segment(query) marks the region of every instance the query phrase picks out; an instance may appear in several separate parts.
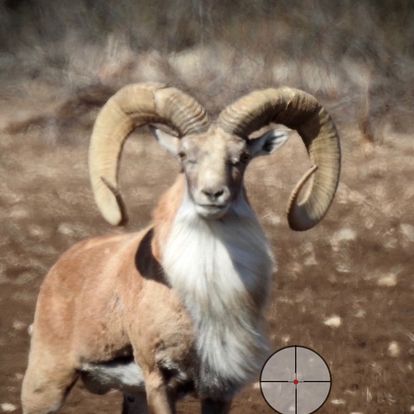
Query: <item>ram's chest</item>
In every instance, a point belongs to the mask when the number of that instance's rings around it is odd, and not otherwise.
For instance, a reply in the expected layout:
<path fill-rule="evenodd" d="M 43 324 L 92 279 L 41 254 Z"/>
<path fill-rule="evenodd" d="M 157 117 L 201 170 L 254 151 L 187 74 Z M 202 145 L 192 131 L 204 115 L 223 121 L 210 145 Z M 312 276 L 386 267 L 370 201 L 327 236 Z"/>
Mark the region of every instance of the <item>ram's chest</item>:
<path fill-rule="evenodd" d="M 195 218 L 189 219 L 188 214 L 184 220 L 176 219 L 163 258 L 163 264 L 172 287 L 177 290 L 191 316 L 197 332 L 196 346 L 199 359 L 199 393 L 210 395 L 227 390 L 230 394 L 246 383 L 256 372 L 261 362 L 266 356 L 266 342 L 261 331 L 263 305 L 266 300 L 272 268 L 272 260 L 267 242 L 259 225 L 254 219 L 237 219 L 211 223 Z"/>

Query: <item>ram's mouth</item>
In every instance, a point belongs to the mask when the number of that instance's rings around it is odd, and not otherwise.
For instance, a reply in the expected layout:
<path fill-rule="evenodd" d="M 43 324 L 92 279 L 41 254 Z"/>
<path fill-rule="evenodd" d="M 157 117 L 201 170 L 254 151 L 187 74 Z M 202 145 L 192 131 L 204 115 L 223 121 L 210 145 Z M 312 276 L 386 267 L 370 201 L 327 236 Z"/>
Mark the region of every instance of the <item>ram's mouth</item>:
<path fill-rule="evenodd" d="M 229 204 L 196 204 L 196 210 L 198 214 L 204 218 L 209 219 L 218 219 L 224 216 L 227 211 L 229 207 Z"/>

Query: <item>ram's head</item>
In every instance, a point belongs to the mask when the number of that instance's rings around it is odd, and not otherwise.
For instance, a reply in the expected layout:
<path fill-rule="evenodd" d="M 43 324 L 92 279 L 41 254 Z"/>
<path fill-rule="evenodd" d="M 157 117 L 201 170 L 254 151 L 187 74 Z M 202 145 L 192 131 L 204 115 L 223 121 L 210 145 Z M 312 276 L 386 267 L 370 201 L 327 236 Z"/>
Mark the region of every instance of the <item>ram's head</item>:
<path fill-rule="evenodd" d="M 126 220 L 125 211 L 117 185 L 118 162 L 124 140 L 134 128 L 146 124 L 165 124 L 176 132 L 172 134 L 159 129 L 153 130 L 160 143 L 179 158 L 186 178 L 188 194 L 200 215 L 208 219 L 221 218 L 243 192 L 243 177 L 246 166 L 253 157 L 271 153 L 285 142 L 289 135 L 280 131 L 271 131 L 255 139 L 248 139 L 252 133 L 273 122 L 297 130 L 305 145 L 313 166 L 303 177 L 292 192 L 288 208 L 288 221 L 293 230 L 306 230 L 317 224 L 327 212 L 336 191 L 340 170 L 340 152 L 339 139 L 334 125 L 329 115 L 314 97 L 302 91 L 290 88 L 270 89 L 255 91 L 243 97 L 223 110 L 215 121 L 209 122 L 206 112 L 202 106 L 192 98 L 178 89 L 157 84 L 137 84 L 124 87 L 109 100 L 101 111 L 95 124 L 90 147 L 90 174 L 96 201 L 106 221 L 116 225 Z M 312 178 L 308 191 L 302 200 L 298 201 L 300 190 Z"/>

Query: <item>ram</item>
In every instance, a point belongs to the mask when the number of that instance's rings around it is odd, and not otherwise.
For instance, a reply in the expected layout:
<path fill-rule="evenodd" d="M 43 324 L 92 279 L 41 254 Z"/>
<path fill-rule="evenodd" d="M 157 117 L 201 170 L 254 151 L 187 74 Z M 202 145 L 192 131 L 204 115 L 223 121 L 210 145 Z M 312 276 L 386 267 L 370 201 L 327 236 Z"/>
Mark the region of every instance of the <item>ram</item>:
<path fill-rule="evenodd" d="M 178 397 L 191 393 L 201 399 L 203 413 L 227 413 L 233 396 L 254 378 L 267 354 L 267 342 L 263 331 L 265 306 L 272 274 L 273 262 L 270 246 L 247 198 L 243 182 L 245 170 L 250 160 L 257 156 L 271 153 L 287 140 L 288 134 L 272 130 L 255 139 L 248 139 L 252 133 L 273 122 L 283 124 L 298 131 L 304 142 L 313 165 L 293 191 L 288 208 L 288 221 L 293 230 L 306 230 L 317 224 L 327 212 L 336 191 L 340 168 L 339 138 L 329 115 L 316 99 L 304 92 L 290 88 L 270 89 L 252 92 L 224 109 L 215 121 L 210 122 L 203 107 L 188 95 L 173 87 L 150 83 L 125 86 L 109 99 L 98 116 L 91 139 L 89 161 L 91 182 L 97 205 L 107 221 L 115 226 L 126 221 L 126 214 L 117 183 L 119 159 L 124 141 L 133 128 L 147 124 L 165 124 L 172 133 L 161 127 L 153 128 L 158 141 L 180 159 L 181 171 L 173 185 L 162 197 L 154 211 L 152 224 L 137 233 L 94 238 L 78 243 L 60 257 L 43 281 L 36 308 L 28 367 L 23 381 L 22 402 L 24 414 L 57 412 L 71 387 L 80 376 L 89 390 L 100 394 L 114 388 L 124 393 L 123 413 L 173 414 Z M 309 188 L 302 198 L 301 190 L 311 177 Z"/>

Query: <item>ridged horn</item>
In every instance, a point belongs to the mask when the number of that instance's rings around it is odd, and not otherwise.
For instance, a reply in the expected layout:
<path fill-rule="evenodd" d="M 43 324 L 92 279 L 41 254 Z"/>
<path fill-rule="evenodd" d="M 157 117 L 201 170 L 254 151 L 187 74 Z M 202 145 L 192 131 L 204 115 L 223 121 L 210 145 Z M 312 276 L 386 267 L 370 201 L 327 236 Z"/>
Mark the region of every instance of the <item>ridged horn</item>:
<path fill-rule="evenodd" d="M 137 127 L 150 122 L 164 123 L 175 129 L 180 136 L 200 131 L 207 128 L 208 120 L 207 115 L 204 108 L 190 96 L 175 88 L 160 84 L 150 83 L 127 85 L 121 89 L 107 101 L 101 110 L 95 122 L 91 138 L 89 152 L 89 173 L 95 200 L 104 218 L 113 225 L 123 224 L 128 220 L 121 195 L 118 189 L 118 179 L 119 161 L 125 140 L 131 131 Z"/>
<path fill-rule="evenodd" d="M 302 178 L 296 186 L 291 195 L 287 212 L 289 225 L 294 230 L 301 231 L 309 229 L 316 225 L 324 216 L 329 209 L 337 188 L 340 172 L 341 155 L 339 138 L 335 126 L 328 113 L 314 97 L 300 90 L 285 87 L 277 89 L 269 89 L 253 92 L 243 97 L 222 111 L 218 119 L 218 125 L 226 132 L 246 137 L 251 133 L 272 122 L 283 124 L 290 128 L 297 130 L 304 143 L 313 166 Z M 298 200 L 301 190 L 311 177 L 313 178 L 309 190 L 300 203 Z"/>

